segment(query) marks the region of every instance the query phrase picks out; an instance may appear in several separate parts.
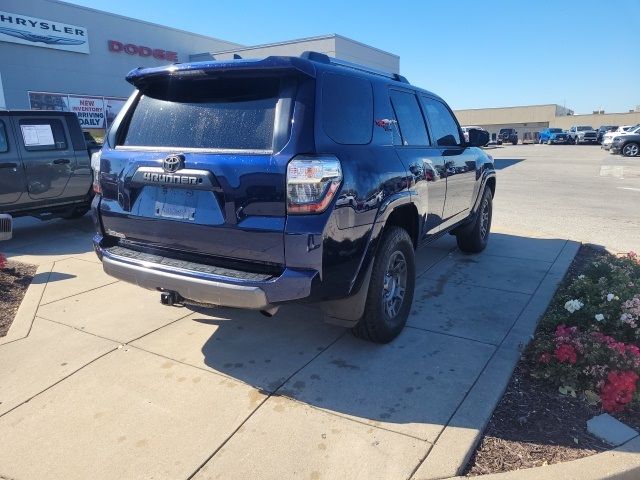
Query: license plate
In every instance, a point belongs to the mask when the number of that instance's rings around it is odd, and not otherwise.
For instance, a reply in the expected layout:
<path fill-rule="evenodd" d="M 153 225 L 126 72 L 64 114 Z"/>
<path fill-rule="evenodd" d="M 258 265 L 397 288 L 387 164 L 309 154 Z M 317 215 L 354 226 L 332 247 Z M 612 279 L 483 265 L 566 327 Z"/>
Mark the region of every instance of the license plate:
<path fill-rule="evenodd" d="M 197 205 L 197 197 L 192 190 L 166 188 L 162 188 L 158 194 L 155 204 L 154 212 L 156 216 L 164 218 L 174 219 L 178 220 L 195 221 L 195 217 Z"/>

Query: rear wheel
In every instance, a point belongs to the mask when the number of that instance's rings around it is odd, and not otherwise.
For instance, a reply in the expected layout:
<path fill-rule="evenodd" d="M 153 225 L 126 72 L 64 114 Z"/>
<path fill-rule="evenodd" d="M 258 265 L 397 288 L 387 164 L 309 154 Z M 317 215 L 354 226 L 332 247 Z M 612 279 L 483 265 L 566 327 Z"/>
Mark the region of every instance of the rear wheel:
<path fill-rule="evenodd" d="M 413 244 L 409 235 L 406 230 L 395 226 L 387 229 L 382 238 L 374 263 L 368 290 L 364 313 L 356 326 L 352 328 L 352 333 L 357 337 L 377 343 L 387 343 L 397 337 L 405 325 L 412 303 L 415 284 L 415 264 Z"/>
<path fill-rule="evenodd" d="M 466 253 L 478 253 L 485 249 L 488 242 L 492 218 L 492 194 L 490 189 L 486 188 L 484 192 L 476 218 L 472 226 L 462 230 L 456 234 L 457 244 L 460 250 Z"/>
<path fill-rule="evenodd" d="M 640 144 L 639 144 L 635 142 L 630 142 L 625 145 L 622 150 L 622 153 L 624 156 L 633 157 L 640 155 Z"/>

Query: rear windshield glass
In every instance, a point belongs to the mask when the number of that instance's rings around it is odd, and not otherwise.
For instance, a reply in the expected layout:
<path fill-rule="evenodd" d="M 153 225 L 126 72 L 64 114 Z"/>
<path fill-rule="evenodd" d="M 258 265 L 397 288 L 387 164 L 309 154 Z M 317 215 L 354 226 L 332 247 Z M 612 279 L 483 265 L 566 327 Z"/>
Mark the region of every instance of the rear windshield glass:
<path fill-rule="evenodd" d="M 272 150 L 276 107 L 280 94 L 280 80 L 276 78 L 226 78 L 168 82 L 162 82 L 145 88 L 131 116 L 126 134 L 121 144 L 127 146 L 166 147 L 216 149 Z"/>

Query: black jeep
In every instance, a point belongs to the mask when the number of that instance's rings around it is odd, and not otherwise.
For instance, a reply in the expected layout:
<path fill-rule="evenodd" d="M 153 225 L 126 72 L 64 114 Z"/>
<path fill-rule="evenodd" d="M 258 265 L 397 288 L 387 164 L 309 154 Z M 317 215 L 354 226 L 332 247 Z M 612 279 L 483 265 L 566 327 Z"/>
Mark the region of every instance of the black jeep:
<path fill-rule="evenodd" d="M 518 144 L 518 134 L 516 130 L 512 128 L 502 128 L 499 132 L 497 142 L 499 145 L 505 143 L 510 143 L 514 145 Z"/>

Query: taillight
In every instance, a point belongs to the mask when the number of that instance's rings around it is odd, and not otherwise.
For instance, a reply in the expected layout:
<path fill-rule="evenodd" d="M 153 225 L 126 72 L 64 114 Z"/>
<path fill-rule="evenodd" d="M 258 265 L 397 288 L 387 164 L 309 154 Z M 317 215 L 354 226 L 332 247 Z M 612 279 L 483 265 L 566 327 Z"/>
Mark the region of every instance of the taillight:
<path fill-rule="evenodd" d="M 342 174 L 340 162 L 335 156 L 329 155 L 299 155 L 289 162 L 287 169 L 287 211 L 291 214 L 311 214 L 324 212 L 335 195 L 342 180 Z"/>
<path fill-rule="evenodd" d="M 99 179 L 100 181 L 100 170 L 101 150 L 100 150 L 92 154 L 91 159 L 91 167 L 93 174 L 93 187 L 92 185 L 93 191 L 97 194 L 101 194 L 101 189 Z"/>

